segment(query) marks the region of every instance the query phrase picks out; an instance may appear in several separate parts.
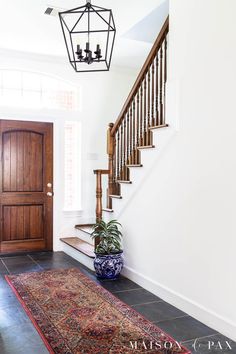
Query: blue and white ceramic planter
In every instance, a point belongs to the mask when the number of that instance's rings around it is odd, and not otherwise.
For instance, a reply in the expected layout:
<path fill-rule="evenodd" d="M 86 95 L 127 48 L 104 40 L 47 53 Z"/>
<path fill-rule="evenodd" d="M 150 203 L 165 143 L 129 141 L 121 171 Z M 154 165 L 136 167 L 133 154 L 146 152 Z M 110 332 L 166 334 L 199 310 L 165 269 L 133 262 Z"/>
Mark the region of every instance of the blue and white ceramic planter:
<path fill-rule="evenodd" d="M 96 256 L 94 260 L 94 266 L 96 274 L 97 277 L 103 279 L 115 279 L 119 276 L 124 264 L 123 255 L 122 257 L 123 251 L 119 253 L 115 254 L 103 255 L 96 253 L 95 252 Z"/>

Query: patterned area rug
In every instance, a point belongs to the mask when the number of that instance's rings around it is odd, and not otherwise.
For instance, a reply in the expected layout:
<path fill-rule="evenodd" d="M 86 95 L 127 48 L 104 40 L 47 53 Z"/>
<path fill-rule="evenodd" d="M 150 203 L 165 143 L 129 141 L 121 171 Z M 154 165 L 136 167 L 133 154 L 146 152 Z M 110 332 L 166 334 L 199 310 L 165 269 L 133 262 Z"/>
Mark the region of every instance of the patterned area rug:
<path fill-rule="evenodd" d="M 50 353 L 65 354 L 97 354 L 140 353 L 184 354 L 191 353 L 157 327 L 143 317 L 134 310 L 119 300 L 109 292 L 85 276 L 77 268 L 62 270 L 55 270 L 6 276 L 7 280 L 42 338 Z"/>

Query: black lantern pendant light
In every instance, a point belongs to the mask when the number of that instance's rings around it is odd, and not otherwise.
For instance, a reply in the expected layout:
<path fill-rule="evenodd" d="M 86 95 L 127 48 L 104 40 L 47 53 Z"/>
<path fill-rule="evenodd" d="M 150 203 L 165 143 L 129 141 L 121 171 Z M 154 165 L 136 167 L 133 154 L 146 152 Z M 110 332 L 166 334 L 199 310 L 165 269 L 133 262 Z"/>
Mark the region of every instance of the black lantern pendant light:
<path fill-rule="evenodd" d="M 108 71 L 110 67 L 116 31 L 112 10 L 92 5 L 91 0 L 87 0 L 86 5 L 73 9 L 59 13 L 60 20 L 61 24 L 69 60 L 72 66 L 76 72 Z"/>

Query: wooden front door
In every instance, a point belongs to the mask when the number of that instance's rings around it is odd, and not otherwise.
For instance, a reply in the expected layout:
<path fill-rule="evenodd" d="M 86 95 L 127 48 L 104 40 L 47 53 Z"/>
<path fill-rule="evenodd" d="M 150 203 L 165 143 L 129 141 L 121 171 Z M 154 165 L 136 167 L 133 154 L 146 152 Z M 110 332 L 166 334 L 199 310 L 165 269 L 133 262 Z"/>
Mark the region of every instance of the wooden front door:
<path fill-rule="evenodd" d="M 7 253 L 25 251 L 48 250 L 52 250 L 53 216 L 53 124 L 46 123 L 18 121 L 0 120 L 0 155 L 1 159 L 0 168 L 0 253 Z"/>

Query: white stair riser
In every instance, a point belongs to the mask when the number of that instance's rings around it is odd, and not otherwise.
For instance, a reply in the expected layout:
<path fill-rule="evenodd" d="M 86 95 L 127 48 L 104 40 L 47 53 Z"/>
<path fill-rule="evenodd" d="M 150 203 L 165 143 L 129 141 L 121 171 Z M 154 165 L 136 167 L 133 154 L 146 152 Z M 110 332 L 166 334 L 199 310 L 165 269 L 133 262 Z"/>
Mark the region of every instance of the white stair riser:
<path fill-rule="evenodd" d="M 93 270 L 94 270 L 93 261 L 93 259 L 85 255 L 77 250 L 76 250 L 70 246 L 63 243 L 63 248 L 62 250 L 67 254 L 90 269 Z"/>
<path fill-rule="evenodd" d="M 80 230 L 76 230 L 76 234 L 77 232 L 76 236 L 83 240 L 84 241 L 85 241 L 91 244 L 94 244 L 94 242 L 92 238 L 89 236 L 91 235 Z"/>

